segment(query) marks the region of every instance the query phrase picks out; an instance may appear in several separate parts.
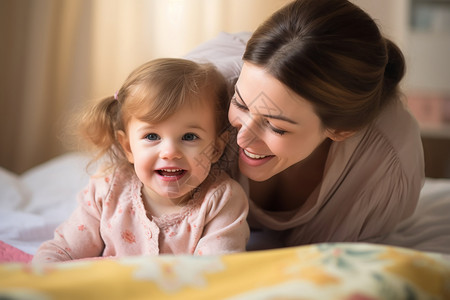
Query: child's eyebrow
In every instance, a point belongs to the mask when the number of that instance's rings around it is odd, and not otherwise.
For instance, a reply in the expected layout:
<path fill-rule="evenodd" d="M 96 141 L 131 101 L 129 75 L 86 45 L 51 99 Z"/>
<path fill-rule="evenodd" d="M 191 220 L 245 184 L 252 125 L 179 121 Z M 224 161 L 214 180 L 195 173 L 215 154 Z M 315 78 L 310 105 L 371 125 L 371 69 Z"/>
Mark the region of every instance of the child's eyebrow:
<path fill-rule="evenodd" d="M 289 123 L 294 124 L 298 124 L 297 122 L 286 117 L 280 114 L 281 115 L 259 114 L 267 118 L 275 119 L 288 122 Z M 245 105 L 245 101 L 242 97 L 236 84 L 235 87 L 235 91 L 239 97 L 244 103 Z"/>
<path fill-rule="evenodd" d="M 200 130 L 205 132 L 209 131 L 205 128 L 204 128 L 201 126 L 197 124 L 191 124 L 186 127 L 189 130 Z"/>

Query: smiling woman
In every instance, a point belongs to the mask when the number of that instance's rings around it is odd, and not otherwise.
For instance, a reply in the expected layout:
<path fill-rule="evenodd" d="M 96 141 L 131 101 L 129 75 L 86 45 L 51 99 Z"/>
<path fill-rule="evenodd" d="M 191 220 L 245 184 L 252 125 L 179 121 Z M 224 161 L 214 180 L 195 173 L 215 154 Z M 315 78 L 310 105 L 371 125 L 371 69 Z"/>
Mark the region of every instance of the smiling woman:
<path fill-rule="evenodd" d="M 393 42 L 383 36 L 374 20 L 364 11 L 349 1 L 337 0 L 295 0 L 275 13 L 256 29 L 247 44 L 243 57 L 244 62 L 229 111 L 229 121 L 237 130 L 237 141 L 242 184 L 249 190 L 250 202 L 249 223 L 254 229 L 266 231 L 268 235 L 260 240 L 273 240 L 272 247 L 334 241 L 375 241 L 394 229 L 396 225 L 414 212 L 424 178 L 423 152 L 418 124 L 403 105 L 399 84 L 405 73 L 405 62 L 402 52 Z M 258 249 L 257 245 L 250 245 L 251 249 Z"/>

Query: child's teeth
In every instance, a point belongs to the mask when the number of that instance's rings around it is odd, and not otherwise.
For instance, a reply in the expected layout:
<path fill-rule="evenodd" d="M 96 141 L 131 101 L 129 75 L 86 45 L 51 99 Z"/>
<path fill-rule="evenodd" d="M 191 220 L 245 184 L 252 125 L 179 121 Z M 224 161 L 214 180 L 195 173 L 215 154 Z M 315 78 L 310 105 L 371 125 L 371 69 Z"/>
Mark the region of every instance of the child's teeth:
<path fill-rule="evenodd" d="M 162 171 L 167 172 L 178 172 L 182 170 L 180 169 L 162 169 Z"/>

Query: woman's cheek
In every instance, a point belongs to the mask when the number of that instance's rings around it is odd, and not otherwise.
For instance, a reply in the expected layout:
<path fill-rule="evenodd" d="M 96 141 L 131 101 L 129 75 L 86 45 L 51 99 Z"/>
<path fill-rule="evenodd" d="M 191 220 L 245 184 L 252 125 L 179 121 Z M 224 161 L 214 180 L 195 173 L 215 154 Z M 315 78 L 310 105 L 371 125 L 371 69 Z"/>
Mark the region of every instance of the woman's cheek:
<path fill-rule="evenodd" d="M 265 135 L 264 139 L 267 146 L 273 154 L 279 156 L 279 154 L 284 153 L 282 152 L 288 151 L 289 147 L 282 138 L 275 136 L 271 136 Z"/>

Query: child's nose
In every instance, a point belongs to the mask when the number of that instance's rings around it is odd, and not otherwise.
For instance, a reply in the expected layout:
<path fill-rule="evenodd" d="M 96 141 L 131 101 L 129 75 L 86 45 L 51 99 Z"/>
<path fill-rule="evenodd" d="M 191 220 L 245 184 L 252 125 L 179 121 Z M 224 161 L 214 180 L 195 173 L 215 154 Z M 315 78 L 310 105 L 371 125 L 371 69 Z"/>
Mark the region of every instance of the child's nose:
<path fill-rule="evenodd" d="M 167 140 L 162 143 L 161 148 L 160 154 L 160 158 L 165 159 L 178 159 L 182 157 L 182 154 L 176 143 L 172 141 L 168 140 Z"/>

